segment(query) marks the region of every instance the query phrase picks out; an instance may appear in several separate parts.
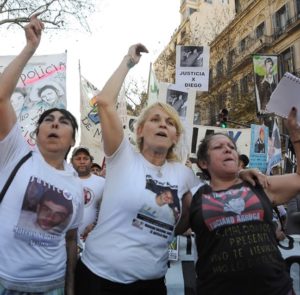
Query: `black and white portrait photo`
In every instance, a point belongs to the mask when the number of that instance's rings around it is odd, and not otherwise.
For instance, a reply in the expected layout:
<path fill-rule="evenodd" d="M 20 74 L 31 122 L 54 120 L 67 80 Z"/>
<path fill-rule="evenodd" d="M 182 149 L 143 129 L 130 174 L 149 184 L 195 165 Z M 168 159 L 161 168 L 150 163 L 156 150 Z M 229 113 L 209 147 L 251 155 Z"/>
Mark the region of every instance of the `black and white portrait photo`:
<path fill-rule="evenodd" d="M 180 117 L 186 117 L 187 110 L 187 106 L 188 94 L 187 92 L 177 91 L 179 90 L 168 89 L 167 94 L 167 103 L 173 107 L 178 113 Z"/>

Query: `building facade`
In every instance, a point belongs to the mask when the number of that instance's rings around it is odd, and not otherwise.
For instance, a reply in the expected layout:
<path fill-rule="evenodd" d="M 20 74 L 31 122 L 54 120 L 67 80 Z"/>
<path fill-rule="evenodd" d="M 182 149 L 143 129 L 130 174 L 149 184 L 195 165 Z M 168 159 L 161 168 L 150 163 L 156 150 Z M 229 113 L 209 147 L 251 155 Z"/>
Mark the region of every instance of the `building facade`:
<path fill-rule="evenodd" d="M 185 1 L 181 0 L 181 6 L 182 22 L 166 48 L 153 65 L 159 81 L 174 83 L 175 71 L 175 51 L 176 45 L 200 45 L 210 44 L 210 79 L 208 92 L 197 93 L 195 110 L 200 112 L 200 124 L 205 125 L 215 125 L 221 109 L 225 108 L 229 110 L 230 127 L 246 126 L 252 123 L 261 123 L 265 118 L 257 115 L 257 110 L 254 85 L 253 54 L 274 55 L 278 56 L 278 68 L 279 78 L 287 71 L 300 75 L 300 0 L 234 0 L 234 7 L 235 17 L 212 39 L 206 38 L 206 44 L 202 32 L 195 30 L 201 26 L 197 26 L 197 22 L 193 23 L 196 18 L 198 22 L 203 21 L 192 11 L 193 7 L 190 2 L 197 3 L 201 1 Z M 230 12 L 232 3 L 226 3 Z M 208 4 L 211 0 L 200 2 Z M 193 12 L 189 16 L 187 11 Z"/>
<path fill-rule="evenodd" d="M 175 63 L 176 45 L 203 45 L 207 44 L 216 37 L 233 18 L 234 16 L 234 0 L 181 0 L 180 10 L 181 18 L 181 23 L 171 38 L 170 42 L 154 63 L 153 66 L 158 80 L 162 82 L 175 83 Z"/>

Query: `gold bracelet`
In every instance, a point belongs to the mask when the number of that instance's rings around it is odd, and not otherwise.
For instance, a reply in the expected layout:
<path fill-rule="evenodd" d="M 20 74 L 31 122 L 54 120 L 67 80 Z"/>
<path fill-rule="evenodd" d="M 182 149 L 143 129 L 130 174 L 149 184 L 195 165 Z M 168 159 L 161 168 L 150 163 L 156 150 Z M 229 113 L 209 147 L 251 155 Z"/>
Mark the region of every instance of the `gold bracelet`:
<path fill-rule="evenodd" d="M 294 141 L 292 141 L 292 144 L 295 144 L 300 143 L 300 139 Z"/>

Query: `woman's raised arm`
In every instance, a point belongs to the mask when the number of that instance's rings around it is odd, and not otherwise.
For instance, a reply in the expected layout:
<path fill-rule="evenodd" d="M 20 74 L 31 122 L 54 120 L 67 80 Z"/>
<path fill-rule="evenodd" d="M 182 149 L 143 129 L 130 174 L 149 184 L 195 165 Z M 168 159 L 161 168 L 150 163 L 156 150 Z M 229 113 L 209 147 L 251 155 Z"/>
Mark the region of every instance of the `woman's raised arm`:
<path fill-rule="evenodd" d="M 141 44 L 136 44 L 131 46 L 118 67 L 106 83 L 101 91 L 95 98 L 95 103 L 97 104 L 98 112 L 100 118 L 101 124 L 103 141 L 104 145 L 104 151 L 108 156 L 114 153 L 119 146 L 123 138 L 123 127 L 122 125 L 116 109 L 116 100 L 126 76 L 131 68 L 138 63 L 141 57 L 141 52 L 148 52 L 145 46 Z"/>
<path fill-rule="evenodd" d="M 4 138 L 9 132 L 15 123 L 16 121 L 16 115 L 12 106 L 10 99 L 12 95 L 17 84 L 19 78 L 25 66 L 28 61 L 32 56 L 36 50 L 40 42 L 41 38 L 41 33 L 43 29 L 43 24 L 37 17 L 37 15 L 33 15 L 30 19 L 30 23 L 24 27 L 27 43 L 26 45 L 19 55 L 14 58 L 11 63 L 7 66 L 3 72 L 0 77 L 0 140 Z"/>

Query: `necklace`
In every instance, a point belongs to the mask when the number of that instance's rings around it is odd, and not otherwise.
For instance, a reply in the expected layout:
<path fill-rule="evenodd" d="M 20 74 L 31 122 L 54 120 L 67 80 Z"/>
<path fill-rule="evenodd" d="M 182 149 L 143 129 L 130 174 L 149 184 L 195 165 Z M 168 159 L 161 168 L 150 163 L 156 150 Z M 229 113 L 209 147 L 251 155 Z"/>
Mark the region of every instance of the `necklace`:
<path fill-rule="evenodd" d="M 153 175 L 155 175 L 159 178 L 163 177 L 163 167 L 165 166 L 165 162 L 161 163 L 160 164 L 162 165 L 158 165 L 150 162 L 145 158 L 143 156 L 143 160 L 145 161 L 145 169 L 146 167 L 148 171 L 146 172 L 147 174 L 149 173 Z"/>
<path fill-rule="evenodd" d="M 157 175 L 160 179 L 163 175 L 161 171 L 161 166 L 159 169 L 158 167 Z"/>

